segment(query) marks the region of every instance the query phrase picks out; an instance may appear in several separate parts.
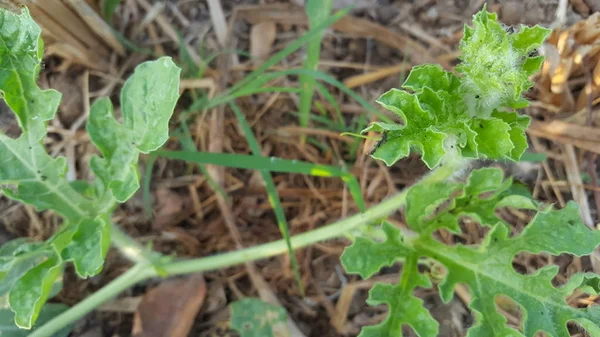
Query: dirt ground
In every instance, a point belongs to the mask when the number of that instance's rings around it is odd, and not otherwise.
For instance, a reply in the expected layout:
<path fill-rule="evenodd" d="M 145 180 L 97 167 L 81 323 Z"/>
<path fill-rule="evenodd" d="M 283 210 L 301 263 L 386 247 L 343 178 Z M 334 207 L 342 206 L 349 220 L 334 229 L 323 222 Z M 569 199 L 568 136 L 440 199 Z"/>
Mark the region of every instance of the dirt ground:
<path fill-rule="evenodd" d="M 94 149 L 81 126 L 88 101 L 107 94 L 116 102 L 123 81 L 138 63 L 149 58 L 143 48 L 181 60 L 181 48 L 191 51 L 191 59 L 204 60 L 218 53 L 208 64 L 199 90 L 220 92 L 240 80 L 245 74 L 308 30 L 302 0 L 277 1 L 265 0 L 172 0 L 168 1 L 124 0 L 117 8 L 110 23 L 133 46 L 120 52 L 100 38 L 103 51 L 82 60 L 61 52 L 61 35 L 51 36 L 41 82 L 64 93 L 58 119 L 52 124 L 48 145 L 53 154 L 67 155 L 78 179 L 91 177 L 87 161 Z M 455 63 L 463 26 L 485 3 L 506 25 L 531 24 L 569 27 L 600 9 L 598 0 L 567 0 L 567 11 L 557 19 L 560 0 L 423 0 L 403 1 L 381 0 L 334 0 L 336 8 L 354 4 L 348 23 L 334 26 L 324 33 L 319 69 L 350 87 L 370 103 L 389 88 L 399 87 L 412 65 L 435 62 L 451 68 Z M 200 257 L 280 239 L 281 235 L 258 171 L 209 167 L 231 199 L 225 211 L 197 166 L 159 158 L 150 171 L 146 157 L 140 160 L 141 176 L 151 175 L 152 219 L 145 213 L 142 191 L 115 211 L 114 219 L 129 235 L 163 253 L 182 257 Z M 236 336 L 228 327 L 228 304 L 243 297 L 258 297 L 273 293 L 303 334 L 316 337 L 357 336 L 362 326 L 379 323 L 385 316 L 385 307 L 368 307 L 364 301 L 374 281 L 395 282 L 400 267 L 389 268 L 368 282 L 344 273 L 338 259 L 348 242 L 339 238 L 296 251 L 306 295 L 302 296 L 295 282 L 288 257 L 280 257 L 254 262 L 255 269 L 245 265 L 204 273 L 203 307 L 193 319 L 192 336 Z M 579 113 L 577 101 L 592 67 L 567 74 L 566 84 L 571 106 L 547 91 L 552 75 L 548 69 L 529 95 L 534 104 L 526 111 L 538 122 L 530 133 L 532 149 L 549 157 L 544 163 L 503 165 L 507 172 L 527 184 L 539 199 L 561 205 L 581 189 L 591 219 L 597 224 L 598 188 L 595 177 L 600 130 L 596 126 L 597 101 L 587 113 Z M 298 95 L 293 93 L 265 93 L 237 100 L 261 145 L 263 155 L 330 165 L 345 165 L 359 180 L 367 208 L 407 186 L 428 171 L 415 155 L 388 168 L 367 156 L 374 142 L 342 137 L 336 132 L 312 125 L 307 128 L 298 127 Z M 274 178 L 293 235 L 304 232 L 359 212 L 340 179 L 275 173 Z M 136 315 L 153 315 L 153 311 L 141 313 L 138 307 L 149 301 L 149 292 L 160 284 L 160 279 L 137 285 L 76 323 L 72 337 L 131 336 Z M 230 109 L 220 108 L 207 111 L 191 111 L 190 132 L 199 150 L 247 154 L 251 151 Z M 61 221 L 51 212 L 40 213 L 3 197 L 0 201 L 0 243 L 16 237 L 49 238 Z M 473 320 L 465 304 L 470 294 L 464 288 L 448 305 L 441 302 L 435 288 L 417 292 L 440 323 L 440 337 L 463 336 Z M 110 250 L 103 273 L 88 280 L 79 280 L 70 267 L 64 276 L 64 290 L 54 299 L 72 306 L 122 273 L 131 263 L 114 250 Z M 328 87 L 340 105 L 344 117 L 348 122 L 367 117 L 363 109 L 354 100 L 333 87 Z M 592 261 L 564 256 L 551 261 L 562 267 L 558 283 L 576 271 L 592 270 Z M 522 255 L 514 261 L 515 269 L 529 273 L 550 262 L 547 256 Z M 281 70 L 300 66 L 305 56 L 303 47 L 276 66 Z M 476 226 L 466 226 L 461 241 L 475 243 L 486 233 Z M 511 324 L 518 325 L 520 313 L 508 303 L 499 304 Z M 15 123 L 5 108 L 0 111 L 2 130 L 15 133 Z M 195 98 L 189 92 L 180 100 L 175 118 L 181 117 Z M 569 133 L 548 129 L 551 120 L 575 126 Z M 224 20 L 209 11 L 210 1 L 222 5 Z M 280 86 L 299 87 L 296 77 L 288 77 L 275 84 Z M 509 214 L 517 230 L 527 224 L 522 218 Z M 300 146 L 301 135 L 311 136 L 320 146 L 310 143 Z M 600 298 L 576 298 L 573 303 L 600 302 Z M 224 211 L 234 218 L 235 229 L 226 224 Z M 177 140 L 171 138 L 165 148 L 180 149 Z M 316 102 L 330 108 L 324 97 L 315 94 Z M 71 142 L 63 142 L 69 130 L 76 130 Z M 177 287 L 166 288 L 176 302 Z M 351 151 L 355 141 L 360 143 L 356 155 Z M 391 218 L 401 224 L 401 213 Z M 415 335 L 407 328 L 406 337 Z M 600 45 L 600 38 L 589 45 Z M 447 235 L 448 243 L 457 239 Z M 89 0 L 92 9 L 98 2 Z M 573 336 L 584 336 L 574 330 Z"/>

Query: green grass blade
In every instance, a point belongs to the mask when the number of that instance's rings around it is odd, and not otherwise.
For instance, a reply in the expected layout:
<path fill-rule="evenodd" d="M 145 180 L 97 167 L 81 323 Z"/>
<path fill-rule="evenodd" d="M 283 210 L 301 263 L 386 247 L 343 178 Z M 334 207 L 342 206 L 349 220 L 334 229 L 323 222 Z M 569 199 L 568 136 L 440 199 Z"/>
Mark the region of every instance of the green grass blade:
<path fill-rule="evenodd" d="M 120 4 L 120 0 L 105 0 L 104 5 L 102 10 L 103 16 L 106 21 L 110 23 L 118 5 Z"/>
<path fill-rule="evenodd" d="M 345 129 L 345 121 L 343 115 L 342 115 L 340 106 L 336 99 L 331 94 L 324 85 L 318 82 L 315 82 L 317 91 L 319 92 L 332 107 L 334 109 L 335 115 L 338 120 L 338 123 L 341 128 Z"/>
<path fill-rule="evenodd" d="M 339 125 L 334 122 L 328 118 L 312 114 L 309 116 L 309 120 L 322 124 L 327 130 L 331 130 L 340 132 L 341 133 L 348 131 L 346 128 Z M 289 113 L 295 116 L 299 117 L 299 113 L 294 111 L 289 112 Z"/>
<path fill-rule="evenodd" d="M 301 91 L 299 106 L 300 118 L 299 123 L 301 127 L 307 127 L 311 108 L 314 89 L 317 81 L 311 76 L 307 75 L 300 75 L 299 79 Z M 309 24 L 310 28 L 318 27 L 326 21 L 332 9 L 333 0 L 308 0 L 306 4 L 306 12 L 309 19 Z M 306 50 L 306 58 L 303 64 L 304 69 L 316 71 L 317 69 L 320 57 L 320 51 L 323 34 L 323 30 L 317 34 L 307 43 Z M 302 136 L 301 142 L 304 143 L 306 137 Z"/>
<path fill-rule="evenodd" d="M 258 92 L 266 92 L 266 90 L 258 91 L 263 85 L 276 78 L 281 76 L 300 75 L 309 75 L 314 77 L 314 78 L 325 82 L 336 87 L 360 104 L 367 112 L 378 117 L 380 121 L 388 122 L 392 122 L 391 118 L 381 112 L 366 100 L 347 87 L 336 79 L 329 75 L 318 71 L 314 71 L 303 69 L 289 69 L 287 70 L 267 73 L 255 79 L 246 86 Z M 238 92 L 233 91 L 225 96 L 221 96 L 212 100 L 207 103 L 207 108 L 213 108 L 219 105 L 227 103 L 236 98 L 241 97 Z"/>
<path fill-rule="evenodd" d="M 197 148 L 191 136 L 187 123 L 182 120 L 179 132 L 173 135 L 175 137 L 178 139 L 184 151 L 197 152 Z M 217 193 L 221 195 L 224 199 L 228 200 L 229 198 L 227 194 L 223 189 L 212 177 L 209 173 L 205 165 L 206 164 L 196 163 L 197 167 L 198 167 L 202 174 L 207 180 L 208 185 Z"/>
<path fill-rule="evenodd" d="M 234 85 L 228 92 L 232 92 L 244 87 L 249 83 L 259 77 L 271 67 L 279 62 L 308 42 L 315 36 L 340 19 L 348 13 L 351 9 L 344 9 L 337 12 L 324 21 L 319 25 L 311 29 L 304 35 L 287 46 L 282 50 L 267 60 L 258 68 L 239 82 Z M 225 93 L 224 96 L 228 94 L 229 93 Z"/>
<path fill-rule="evenodd" d="M 221 153 L 178 151 L 158 150 L 153 153 L 154 155 L 178 160 L 236 168 L 258 170 L 265 170 L 273 172 L 304 174 L 312 176 L 325 177 L 340 177 L 347 185 L 354 201 L 362 212 L 365 208 L 358 182 L 354 176 L 345 170 L 339 167 L 309 163 L 295 160 L 290 160 L 273 157 L 267 157 L 251 155 Z"/>
<path fill-rule="evenodd" d="M 279 228 L 288 248 L 288 252 L 290 257 L 293 271 L 296 281 L 301 293 L 304 294 L 304 289 L 302 283 L 298 264 L 290 239 L 289 227 L 275 184 L 269 171 L 263 169 L 258 171 L 260 172 L 265 184 L 269 202 L 274 211 Z M 244 115 L 236 104 L 231 101 L 230 105 L 240 125 L 251 150 L 254 155 L 261 156 L 261 148 L 252 131 Z"/>

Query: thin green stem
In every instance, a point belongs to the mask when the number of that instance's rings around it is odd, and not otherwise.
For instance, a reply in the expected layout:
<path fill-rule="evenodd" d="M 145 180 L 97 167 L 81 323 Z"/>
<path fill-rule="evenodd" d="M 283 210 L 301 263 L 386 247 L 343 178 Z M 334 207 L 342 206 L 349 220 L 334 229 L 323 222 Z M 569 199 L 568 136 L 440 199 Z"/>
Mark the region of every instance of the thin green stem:
<path fill-rule="evenodd" d="M 131 261 L 135 263 L 150 263 L 152 259 L 148 255 L 152 253 L 143 247 L 132 238 L 125 233 L 116 225 L 111 223 L 111 241 L 112 245 L 120 251 L 122 255 L 129 259 Z"/>
<path fill-rule="evenodd" d="M 114 297 L 124 290 L 139 282 L 149 278 L 159 276 L 155 267 L 151 263 L 140 262 L 97 292 L 63 313 L 33 332 L 29 337 L 49 337 L 58 331 L 91 311 L 101 304 Z M 237 251 L 202 258 L 171 262 L 162 266 L 161 270 L 170 276 L 202 272 L 229 267 L 251 261 L 267 258 L 288 252 L 285 239 Z M 402 207 L 406 203 L 407 189 L 360 214 L 355 215 L 315 230 L 290 237 L 293 248 L 301 248 L 322 241 L 342 236 L 357 227 L 377 220 L 390 214 Z M 426 184 L 446 180 L 464 167 L 466 163 L 462 161 L 452 165 L 448 164 L 433 171 L 419 182 Z"/>
<path fill-rule="evenodd" d="M 130 269 L 102 288 L 68 310 L 57 316 L 47 323 L 32 332 L 28 337 L 50 337 L 66 326 L 81 318 L 102 304 L 113 298 L 123 291 L 130 287 L 134 284 L 148 278 L 153 269 L 144 264 L 137 264 Z"/>

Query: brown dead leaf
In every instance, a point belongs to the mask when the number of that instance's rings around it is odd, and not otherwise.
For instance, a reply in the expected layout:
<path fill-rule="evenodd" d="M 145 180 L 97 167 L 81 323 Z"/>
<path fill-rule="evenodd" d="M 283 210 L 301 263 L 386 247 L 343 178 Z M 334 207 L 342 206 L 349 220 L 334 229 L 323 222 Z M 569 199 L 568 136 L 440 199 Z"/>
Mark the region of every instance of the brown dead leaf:
<path fill-rule="evenodd" d="M 266 21 L 253 25 L 251 29 L 250 40 L 250 52 L 252 56 L 258 59 L 263 60 L 267 59 L 271 51 L 273 44 L 275 40 L 277 31 L 275 22 L 270 21 Z"/>
<path fill-rule="evenodd" d="M 70 93 L 67 95 L 63 95 L 59 108 L 58 113 L 61 122 L 64 126 L 69 127 L 82 115 L 84 107 L 83 97 L 83 93 L 81 89 L 82 84 L 78 74 L 71 72 L 67 72 L 50 79 L 50 86 L 54 89 L 64 93 Z"/>
<path fill-rule="evenodd" d="M 134 316 L 134 322 L 132 332 L 133 337 L 186 337 L 189 333 L 204 301 L 207 293 L 207 289 L 205 281 L 202 275 L 197 274 L 189 277 L 171 280 L 161 283 L 158 287 L 154 288 L 147 292 L 139 306 L 137 311 Z"/>
<path fill-rule="evenodd" d="M 154 229 L 162 229 L 169 226 L 173 219 L 186 208 L 186 202 L 183 197 L 167 188 L 159 188 L 156 192 L 156 212 L 153 224 Z"/>

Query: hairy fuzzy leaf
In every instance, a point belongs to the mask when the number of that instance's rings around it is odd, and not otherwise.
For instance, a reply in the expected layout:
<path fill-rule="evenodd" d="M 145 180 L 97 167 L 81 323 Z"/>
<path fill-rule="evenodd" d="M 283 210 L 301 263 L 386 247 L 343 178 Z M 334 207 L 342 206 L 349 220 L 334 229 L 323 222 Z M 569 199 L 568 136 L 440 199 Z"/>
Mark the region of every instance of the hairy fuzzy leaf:
<path fill-rule="evenodd" d="M 533 85 L 528 78 L 540 69 L 544 57 L 529 55 L 532 50 L 540 46 L 551 30 L 537 26 L 532 28 L 526 27 L 513 34 L 505 30 L 497 20 L 496 15 L 483 10 L 473 17 L 474 28 L 466 26 L 465 33 L 460 45 L 462 62 L 457 68 L 458 76 L 446 71 L 437 65 L 425 65 L 414 67 L 402 86 L 406 91 L 394 89 L 382 95 L 377 102 L 401 118 L 401 124 L 375 122 L 362 132 L 374 131 L 384 134 L 372 153 L 373 157 L 390 165 L 407 156 L 413 150 L 421 154 L 424 162 L 431 169 L 445 160 L 453 161 L 456 157 L 519 160 L 527 147 L 525 131 L 529 123 L 529 116 L 519 116 L 514 110 L 528 105 L 522 94 Z"/>
<path fill-rule="evenodd" d="M 521 108 L 528 105 L 527 101 L 522 97 L 522 93 L 533 85 L 529 80 L 531 69 L 524 69 L 525 61 L 530 58 L 528 52 L 540 46 L 552 30 L 538 26 L 532 27 L 522 27 L 519 32 L 512 34 L 504 29 L 503 25 L 497 21 L 497 15 L 483 10 L 475 15 L 473 19 L 473 28 L 465 27 L 465 33 L 460 45 L 461 56 L 460 57 L 461 63 L 456 69 L 463 74 L 461 87 L 465 95 L 473 99 L 469 99 L 469 110 L 472 115 L 488 115 L 496 109 L 505 108 Z"/>
<path fill-rule="evenodd" d="M 493 167 L 473 171 L 466 184 L 419 184 L 411 188 L 407 196 L 406 217 L 408 225 L 419 234 L 408 238 L 391 226 L 384 230 L 387 239 L 382 243 L 362 238 L 346 249 L 342 262 L 347 270 L 367 277 L 400 258 L 413 259 L 424 257 L 436 260 L 446 267 L 447 274 L 439 286 L 441 298 L 447 302 L 452 299 L 456 284 L 466 284 L 469 288 L 472 300 L 469 305 L 475 316 L 476 323 L 467 331 L 469 337 L 514 336 L 532 337 L 541 330 L 550 336 L 561 337 L 569 336 L 566 324 L 574 320 L 593 335 L 600 330 L 600 317 L 598 307 L 576 308 L 568 306 L 566 299 L 575 289 L 595 295 L 600 289 L 600 277 L 592 274 L 575 274 L 563 287 L 555 287 L 551 282 L 559 269 L 555 266 L 544 267 L 534 274 L 524 275 L 514 270 L 511 263 L 516 254 L 524 251 L 536 254 L 543 253 L 554 255 L 569 254 L 580 256 L 590 254 L 600 243 L 600 231 L 592 231 L 581 222 L 575 202 L 570 202 L 563 210 L 554 210 L 550 207 L 546 207 L 520 194 L 513 194 L 510 180 L 504 180 L 502 171 Z M 376 285 L 378 295 L 370 304 L 388 303 L 391 316 L 381 325 L 363 329 L 364 336 L 400 335 L 400 330 L 391 329 L 404 323 L 410 325 L 418 332 L 416 323 L 423 323 L 431 331 L 438 326 L 423 315 L 422 321 L 414 318 L 412 314 L 420 310 L 416 303 L 407 311 L 398 310 L 399 303 L 415 302 L 408 293 L 397 289 L 405 289 L 406 269 L 398 286 Z M 460 215 L 471 217 L 492 228 L 480 246 L 448 246 L 434 239 L 432 232 L 443 227 L 458 231 L 457 221 Z M 494 215 L 494 209 L 506 206 L 530 209 L 538 212 L 520 235 L 509 237 L 509 228 Z M 507 296 L 520 305 L 524 313 L 522 332 L 509 327 L 504 316 L 497 311 L 495 301 L 497 296 Z M 423 336 L 435 336 L 436 333 L 429 332 Z"/>

